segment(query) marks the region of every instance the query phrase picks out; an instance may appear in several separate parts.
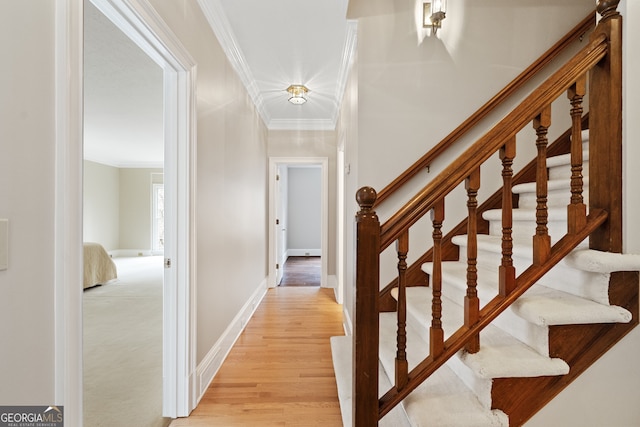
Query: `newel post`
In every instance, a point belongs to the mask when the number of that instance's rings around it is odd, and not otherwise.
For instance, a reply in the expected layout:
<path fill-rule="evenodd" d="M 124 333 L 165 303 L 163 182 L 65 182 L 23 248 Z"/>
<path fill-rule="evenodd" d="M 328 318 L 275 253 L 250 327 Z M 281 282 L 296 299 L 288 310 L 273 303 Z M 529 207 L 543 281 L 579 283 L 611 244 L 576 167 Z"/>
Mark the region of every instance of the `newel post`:
<path fill-rule="evenodd" d="M 375 190 L 370 187 L 363 187 L 356 193 L 356 199 L 360 207 L 355 220 L 356 281 L 353 365 L 354 369 L 353 388 L 353 427 L 368 427 L 377 426 L 379 418 L 378 385 L 379 312 L 378 308 L 379 292 L 379 263 L 380 241 L 380 225 L 379 220 L 373 208 L 377 195 Z"/>
<path fill-rule="evenodd" d="M 622 249 L 622 18 L 617 9 L 620 0 L 599 0 L 597 10 L 602 17 L 591 38 L 594 38 L 602 34 L 606 35 L 608 44 L 608 53 L 597 66 L 591 69 L 589 93 L 589 130 L 590 134 L 589 151 L 589 208 L 599 208 L 608 211 L 608 220 L 590 236 L 590 247 L 594 249 L 620 253 Z"/>

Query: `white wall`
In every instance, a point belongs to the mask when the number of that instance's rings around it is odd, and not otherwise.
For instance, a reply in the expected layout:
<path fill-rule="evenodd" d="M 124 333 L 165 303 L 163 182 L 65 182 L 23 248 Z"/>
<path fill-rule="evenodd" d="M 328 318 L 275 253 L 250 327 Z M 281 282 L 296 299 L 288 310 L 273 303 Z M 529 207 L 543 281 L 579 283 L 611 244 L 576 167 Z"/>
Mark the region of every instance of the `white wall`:
<path fill-rule="evenodd" d="M 351 0 L 350 7 L 351 19 L 360 16 L 358 34 L 358 62 L 342 107 L 339 130 L 346 134 L 346 164 L 350 166 L 346 191 L 347 258 L 353 253 L 353 216 L 357 209 L 352 199 L 357 188 L 368 184 L 379 190 L 485 102 L 594 8 L 593 0 L 576 0 L 559 2 L 526 0 L 515 3 L 493 0 L 470 0 L 448 3 L 449 11 L 438 38 L 422 38 L 414 25 L 413 2 L 395 1 L 366 1 Z M 636 329 L 529 422 L 530 426 L 636 426 L 639 420 L 637 379 L 640 375 L 633 359 L 640 350 L 640 330 Z M 640 114 L 638 98 L 639 83 L 631 77 L 640 73 L 638 54 L 640 35 L 634 25 L 640 20 L 638 3 L 623 0 L 620 9 L 626 14 L 625 31 L 625 144 L 625 252 L 640 253 L 640 224 L 635 219 L 640 209 L 640 199 L 632 186 L 640 177 L 635 163 L 640 156 L 638 129 L 632 126 Z M 353 273 L 350 261 L 346 263 L 345 306 L 349 316 L 353 313 Z M 430 179 L 429 175 L 422 173 L 420 187 Z M 358 117 L 357 126 L 350 126 L 354 117 Z"/>
<path fill-rule="evenodd" d="M 108 252 L 120 248 L 120 176 L 118 168 L 84 160 L 83 198 L 83 241 L 100 243 Z"/>
<path fill-rule="evenodd" d="M 197 256 L 197 364 L 201 362 L 233 322 L 234 318 L 259 288 L 266 286 L 267 268 L 267 132 L 241 81 L 231 66 L 196 1 L 192 0 L 167 1 L 163 0 L 149 0 L 197 63 L 197 193 L 196 198 L 197 216 L 196 220 Z"/>
<path fill-rule="evenodd" d="M 350 6 L 350 13 L 363 13 L 358 22 L 357 107 L 357 147 L 352 149 L 354 138 L 348 139 L 345 159 L 351 170 L 347 185 L 355 189 L 368 185 L 379 191 L 480 107 L 593 10 L 593 1 L 573 0 L 560 3 L 523 0 L 514 5 L 498 0 L 468 0 L 448 3 L 447 17 L 437 37 L 427 37 L 423 28 L 415 23 L 421 16 L 421 2 L 394 1 L 388 2 L 354 1 Z M 480 136 L 508 110 L 502 109 L 489 118 L 431 166 L 430 171 L 424 170 L 397 196 L 378 207 L 377 212 L 382 223 L 413 194 L 430 180 L 469 143 Z M 430 246 L 431 227 L 428 216 L 411 229 L 408 263 L 412 262 Z M 459 189 L 447 201 L 444 232 L 464 218 L 464 193 Z M 497 158 L 493 158 L 484 168 L 479 198 L 490 194 L 498 188 L 499 179 Z M 536 146 L 525 142 L 535 140 L 535 134 L 530 125 L 518 138 L 518 152 L 515 168 L 531 160 Z M 389 248 L 381 256 L 381 286 L 386 285 L 396 274 L 396 257 Z M 555 119 L 564 112 L 559 109 L 549 133 L 550 138 L 565 131 L 569 123 L 568 106 L 564 111 L 565 122 Z M 354 217 L 357 207 L 353 201 L 354 194 L 346 194 L 347 219 Z M 500 22 L 500 25 L 486 25 L 491 22 Z M 354 275 L 347 275 L 350 282 Z M 347 231 L 347 239 L 353 234 Z"/>
<path fill-rule="evenodd" d="M 0 145 L 0 218 L 9 218 L 9 269 L 0 273 L 0 375 L 3 384 L 0 388 L 0 403 L 5 404 L 50 404 L 54 399 L 56 373 L 54 335 L 54 248 L 55 120 L 54 2 L 47 0 L 8 0 L 0 3 L 0 44 L 7 66 L 0 69 Z M 227 60 L 195 0 L 172 1 L 155 0 L 151 2 L 197 62 L 198 166 L 197 184 L 198 314 L 197 357 L 198 363 L 219 338 L 251 296 L 266 283 L 266 204 L 266 130 L 240 81 Z"/>
<path fill-rule="evenodd" d="M 146 254 L 151 250 L 152 208 L 152 182 L 157 175 L 162 176 L 163 169 L 157 168 L 118 168 L 89 161 L 84 161 L 84 210 L 83 215 L 84 241 L 96 242 L 102 244 L 107 251 L 124 250 L 131 250 L 134 255 L 140 251 Z M 161 178 L 158 182 L 163 183 Z"/>
<path fill-rule="evenodd" d="M 55 73 L 54 40 L 54 2 L 43 0 L 27 1 L 11 0 L 0 2 L 0 48 L 5 66 L 0 67 L 0 199 L 0 218 L 9 218 L 9 268 L 0 272 L 0 376 L 2 383 L 0 390 L 1 405 L 48 405 L 54 402 L 54 275 L 54 247 L 55 121 L 54 77 Z"/>
<path fill-rule="evenodd" d="M 347 334 L 352 333 L 352 313 L 354 313 L 355 295 L 354 283 L 355 267 L 355 262 L 353 250 L 354 216 L 358 209 L 355 197 L 358 187 L 358 172 L 357 153 L 359 145 L 358 135 L 358 63 L 357 54 L 346 85 L 337 128 L 339 136 L 338 140 L 340 145 L 339 149 L 344 152 L 344 170 L 338 170 L 337 174 L 343 174 L 344 184 L 343 204 L 345 213 L 342 219 L 344 231 L 344 242 L 340 242 L 345 257 L 343 277 L 338 279 L 343 282 L 343 313 L 344 329 Z"/>
<path fill-rule="evenodd" d="M 607 353 L 527 423 L 527 427 L 566 426 L 595 427 L 607 426 L 630 427 L 640 425 L 640 391 L 637 386 L 640 376 L 640 365 L 635 362 L 637 354 L 640 354 L 640 328 L 636 327 L 633 331 Z M 640 4 L 636 1 L 622 0 L 618 9 L 624 17 L 623 32 L 623 95 L 624 205 L 624 252 L 640 254 L 640 226 L 637 220 L 640 204 L 636 183 L 640 181 L 640 172 L 637 166 L 637 161 L 640 157 L 640 131 L 636 125 L 640 112 L 640 84 L 635 77 L 640 73 L 640 29 L 637 24 L 640 23 Z"/>
<path fill-rule="evenodd" d="M 288 166 L 288 212 L 286 225 L 287 229 L 287 246 L 290 255 L 303 256 L 307 253 L 316 256 L 320 254 L 321 246 L 321 167 L 300 167 Z"/>

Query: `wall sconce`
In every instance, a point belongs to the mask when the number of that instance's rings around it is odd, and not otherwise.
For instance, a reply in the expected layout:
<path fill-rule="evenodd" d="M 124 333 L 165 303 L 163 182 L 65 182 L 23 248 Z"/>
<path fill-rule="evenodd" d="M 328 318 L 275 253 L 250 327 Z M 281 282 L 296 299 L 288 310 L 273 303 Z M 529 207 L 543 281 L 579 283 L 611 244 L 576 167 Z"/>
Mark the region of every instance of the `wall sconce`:
<path fill-rule="evenodd" d="M 446 15 L 446 0 L 434 0 L 431 2 L 427 2 L 423 4 L 423 28 L 432 28 L 432 34 L 435 35 L 440 27 L 441 29 L 441 22 L 445 19 Z"/>
<path fill-rule="evenodd" d="M 307 100 L 305 96 L 309 90 L 303 85 L 291 85 L 287 88 L 287 92 L 291 95 L 288 101 L 296 105 L 300 105 L 304 104 Z"/>

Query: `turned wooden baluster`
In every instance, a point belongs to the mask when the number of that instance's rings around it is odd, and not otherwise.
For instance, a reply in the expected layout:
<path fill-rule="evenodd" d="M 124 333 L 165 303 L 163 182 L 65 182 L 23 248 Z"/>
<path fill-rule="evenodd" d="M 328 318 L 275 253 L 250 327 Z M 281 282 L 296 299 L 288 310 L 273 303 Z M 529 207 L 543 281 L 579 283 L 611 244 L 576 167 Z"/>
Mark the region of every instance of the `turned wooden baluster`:
<path fill-rule="evenodd" d="M 353 364 L 354 368 L 352 413 L 354 426 L 376 426 L 379 420 L 378 401 L 378 386 L 379 314 L 378 304 L 379 294 L 379 261 L 380 239 L 380 224 L 377 216 L 373 208 L 377 195 L 374 189 L 370 187 L 364 187 L 357 191 L 356 198 L 360 208 L 356 216 L 356 240 L 355 244 L 356 256 L 356 296 L 355 325 L 353 343 Z"/>
<path fill-rule="evenodd" d="M 547 199 L 548 177 L 546 161 L 546 154 L 548 142 L 547 134 L 551 121 L 551 107 L 547 105 L 534 120 L 534 126 L 537 136 L 536 142 L 537 150 L 536 185 L 537 204 L 536 211 L 536 233 L 533 238 L 533 261 L 534 265 L 542 265 L 548 258 L 550 254 L 550 238 L 547 225 L 548 219 Z"/>
<path fill-rule="evenodd" d="M 395 381 L 396 387 L 400 390 L 407 384 L 408 378 L 408 366 L 406 350 L 407 339 L 406 334 L 406 280 L 407 262 L 406 262 L 409 244 L 409 235 L 407 230 L 401 234 L 396 243 L 396 248 L 398 255 L 398 291 L 397 314 L 397 351 L 395 363 Z"/>
<path fill-rule="evenodd" d="M 500 158 L 503 166 L 502 173 L 503 180 L 502 205 L 502 257 L 501 264 L 499 268 L 499 294 L 504 297 L 508 296 L 515 288 L 515 269 L 512 258 L 513 250 L 512 230 L 513 220 L 513 197 L 512 193 L 513 177 L 513 171 L 512 167 L 516 152 L 516 137 L 512 136 L 500 150 Z"/>
<path fill-rule="evenodd" d="M 441 298 L 442 278 L 442 224 L 444 220 L 444 199 L 440 199 L 431 211 L 431 218 L 433 225 L 433 269 L 430 283 L 432 290 L 432 324 L 430 330 L 430 353 L 431 357 L 436 357 L 441 354 L 444 348 L 444 332 L 442 326 L 442 302 Z"/>
<path fill-rule="evenodd" d="M 477 295 L 477 209 L 478 205 L 477 196 L 480 185 L 480 168 L 478 168 L 465 180 L 465 187 L 467 191 L 467 204 L 468 210 L 467 233 L 467 292 L 464 301 L 464 320 L 466 326 L 470 326 L 476 323 L 479 319 L 479 299 Z M 472 340 L 468 341 L 465 348 L 470 353 L 477 353 L 480 348 L 480 344 L 479 335 L 476 335 Z"/>
<path fill-rule="evenodd" d="M 586 226 L 586 205 L 583 198 L 583 165 L 582 128 L 581 124 L 583 111 L 582 101 L 586 91 L 586 76 L 583 76 L 572 85 L 568 91 L 568 96 L 572 106 L 571 110 L 572 124 L 571 147 L 571 201 L 568 207 L 568 234 L 574 234 Z"/>

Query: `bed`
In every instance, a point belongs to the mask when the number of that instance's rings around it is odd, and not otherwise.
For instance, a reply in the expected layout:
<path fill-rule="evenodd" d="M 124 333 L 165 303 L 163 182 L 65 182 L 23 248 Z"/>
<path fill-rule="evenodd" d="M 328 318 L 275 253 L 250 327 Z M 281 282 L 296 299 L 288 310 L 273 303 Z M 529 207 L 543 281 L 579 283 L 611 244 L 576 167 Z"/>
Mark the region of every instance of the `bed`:
<path fill-rule="evenodd" d="M 106 283 L 117 278 L 117 270 L 115 264 L 102 245 L 97 243 L 85 242 L 83 250 L 84 264 L 84 272 L 83 289 Z"/>

